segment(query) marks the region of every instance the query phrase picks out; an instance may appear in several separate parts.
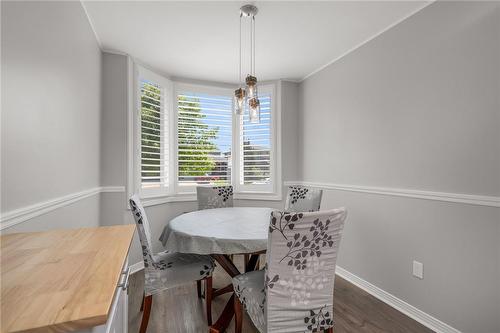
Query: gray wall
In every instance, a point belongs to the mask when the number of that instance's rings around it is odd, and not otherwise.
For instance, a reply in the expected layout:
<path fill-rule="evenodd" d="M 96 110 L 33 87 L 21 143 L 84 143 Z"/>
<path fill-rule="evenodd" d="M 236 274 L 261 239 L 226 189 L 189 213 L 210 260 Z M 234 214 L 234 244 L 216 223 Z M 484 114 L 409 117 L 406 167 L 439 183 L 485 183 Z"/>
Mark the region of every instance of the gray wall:
<path fill-rule="evenodd" d="M 301 83 L 300 142 L 300 180 L 327 183 L 385 187 L 496 196 L 500 194 L 500 3 L 436 2 Z M 339 265 L 362 278 L 464 332 L 481 333 L 500 332 L 500 212 L 498 208 L 359 193 L 328 191 L 324 198 L 324 208 L 345 206 L 350 210 L 340 251 Z M 425 280 L 414 279 L 411 275 L 411 266 L 414 259 L 424 263 Z"/>
<path fill-rule="evenodd" d="M 128 60 L 126 56 L 122 55 L 112 54 L 104 52 L 102 57 L 103 61 L 102 76 L 103 92 L 102 99 L 101 136 L 102 140 L 101 147 L 101 182 L 102 186 L 112 186 L 125 185 L 127 174 L 127 134 L 128 94 L 127 90 L 128 86 L 128 77 L 127 68 Z"/>
<path fill-rule="evenodd" d="M 104 52 L 102 57 L 103 59 L 102 82 L 103 85 L 101 135 L 102 139 L 101 150 L 101 182 L 102 186 L 120 186 L 125 187 L 127 179 L 127 125 L 128 103 L 128 57 L 123 55 L 113 54 Z M 126 207 L 126 202 L 125 193 L 116 192 L 118 193 L 101 193 L 101 208 L 100 215 L 101 225 L 113 225 L 123 223 L 123 217 Z"/>
<path fill-rule="evenodd" d="M 80 2 L 19 2 L 1 1 L 2 122 L 1 127 L 1 213 L 100 186 L 100 171 L 101 73 L 101 52 Z M 65 210 L 73 209 L 75 218 L 68 219 L 71 214 L 53 212 L 50 219 L 46 217 L 32 219 L 19 228 L 26 230 L 40 230 L 57 226 L 66 226 L 98 225 L 99 197 L 86 199 L 79 205 L 68 206 Z M 85 222 L 82 213 L 87 216 Z"/>

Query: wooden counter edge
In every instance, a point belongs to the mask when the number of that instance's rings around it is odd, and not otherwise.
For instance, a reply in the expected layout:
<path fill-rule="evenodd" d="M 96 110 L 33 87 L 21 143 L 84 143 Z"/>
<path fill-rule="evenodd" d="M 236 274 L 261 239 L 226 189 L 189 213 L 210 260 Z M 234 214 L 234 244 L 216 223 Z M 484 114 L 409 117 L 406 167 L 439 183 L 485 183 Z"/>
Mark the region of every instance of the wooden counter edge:
<path fill-rule="evenodd" d="M 80 318 L 80 319 L 63 322 L 55 322 L 49 325 L 34 327 L 26 330 L 8 331 L 4 331 L 0 326 L 0 333 L 33 333 L 52 332 L 57 333 L 74 332 L 79 330 L 83 330 L 106 324 L 109 317 L 118 288 L 116 287 L 107 308 L 106 315 L 102 315 Z M 127 224 L 123 225 L 118 225 L 93 227 L 73 229 L 73 230 L 86 229 L 115 228 L 119 227 L 124 229 L 123 232 L 129 232 L 130 236 L 130 240 L 121 265 L 123 267 L 129 254 L 136 228 L 135 224 Z M 114 284 L 118 286 L 122 273 L 121 269 L 115 278 Z M 6 234 L 5 236 L 18 234 L 14 233 L 12 234 Z M 32 232 L 35 233 L 44 233 L 42 232 Z"/>

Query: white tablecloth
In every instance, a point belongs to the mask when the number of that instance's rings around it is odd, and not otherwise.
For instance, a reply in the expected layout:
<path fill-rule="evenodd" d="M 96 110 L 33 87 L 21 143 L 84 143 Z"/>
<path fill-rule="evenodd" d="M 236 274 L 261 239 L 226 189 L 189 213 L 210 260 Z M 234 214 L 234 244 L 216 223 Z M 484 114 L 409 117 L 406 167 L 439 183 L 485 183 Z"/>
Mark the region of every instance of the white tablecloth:
<path fill-rule="evenodd" d="M 235 207 L 233 208 L 221 208 L 196 211 L 180 215 L 169 222 L 164 229 L 160 239 L 167 250 L 177 252 L 203 254 L 235 254 L 259 252 L 267 249 L 267 243 L 270 215 L 273 209 L 256 207 Z"/>

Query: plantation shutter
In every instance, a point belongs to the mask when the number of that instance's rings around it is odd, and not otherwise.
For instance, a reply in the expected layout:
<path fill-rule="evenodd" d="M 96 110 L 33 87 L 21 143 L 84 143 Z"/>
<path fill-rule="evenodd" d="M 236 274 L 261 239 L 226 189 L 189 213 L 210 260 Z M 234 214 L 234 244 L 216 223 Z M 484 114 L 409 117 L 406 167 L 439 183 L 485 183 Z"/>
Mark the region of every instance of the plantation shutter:
<path fill-rule="evenodd" d="M 204 184 L 218 184 L 222 185 L 231 183 L 232 131 L 232 96 L 211 94 L 189 91 L 183 91 L 177 93 L 177 104 L 178 120 L 177 125 L 178 135 L 178 186 L 183 187 Z"/>
<path fill-rule="evenodd" d="M 243 187 L 264 188 L 269 188 L 272 181 L 272 141 L 272 102 L 272 93 L 261 93 L 259 96 L 261 110 L 260 123 L 250 123 L 247 111 L 240 121 L 240 179 L 240 183 Z"/>
<path fill-rule="evenodd" d="M 140 89 L 140 172 L 141 192 L 146 195 L 151 194 L 165 194 L 168 187 L 168 118 L 166 104 L 166 88 L 162 81 L 141 77 L 139 81 Z"/>

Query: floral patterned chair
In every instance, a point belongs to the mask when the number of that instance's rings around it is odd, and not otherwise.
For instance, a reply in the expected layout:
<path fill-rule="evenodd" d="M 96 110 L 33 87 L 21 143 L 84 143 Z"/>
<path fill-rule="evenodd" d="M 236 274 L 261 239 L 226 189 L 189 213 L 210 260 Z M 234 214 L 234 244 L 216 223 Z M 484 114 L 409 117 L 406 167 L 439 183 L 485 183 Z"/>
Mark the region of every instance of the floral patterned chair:
<path fill-rule="evenodd" d="M 198 210 L 231 207 L 233 207 L 233 186 L 229 185 L 227 186 L 214 186 L 210 187 L 206 186 L 198 186 L 197 189 Z M 245 254 L 244 257 L 245 267 L 250 256 Z M 233 257 L 231 254 L 231 258 Z"/>
<path fill-rule="evenodd" d="M 336 261 L 347 210 L 341 208 L 321 212 L 289 213 L 276 211 L 272 213 L 269 230 L 266 270 L 255 271 L 239 275 L 233 278 L 233 284 L 236 295 L 235 300 L 235 332 L 240 333 L 242 325 L 242 303 L 259 332 L 285 332 L 289 333 L 320 332 L 333 332 L 333 298 Z"/>
<path fill-rule="evenodd" d="M 287 198 L 286 196 L 285 212 L 308 212 L 319 211 L 321 203 L 322 197 L 322 189 L 313 188 L 297 185 L 293 185 L 288 187 Z"/>
<path fill-rule="evenodd" d="M 148 325 L 152 302 L 152 296 L 164 290 L 194 281 L 205 280 L 207 293 L 205 298 L 208 324 L 211 325 L 212 275 L 215 266 L 211 257 L 202 255 L 178 253 L 163 252 L 155 254 L 152 251 L 151 234 L 148 220 L 143 207 L 137 195 L 133 195 L 129 200 L 131 208 L 136 224 L 142 249 L 144 264 L 145 281 L 144 300 L 140 311 L 144 311 L 140 329 L 140 333 L 145 333 Z"/>
<path fill-rule="evenodd" d="M 199 210 L 216 208 L 233 207 L 233 186 L 215 186 L 211 187 L 203 186 L 197 186 L 197 194 L 198 208 Z"/>

